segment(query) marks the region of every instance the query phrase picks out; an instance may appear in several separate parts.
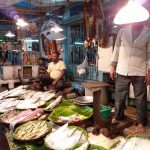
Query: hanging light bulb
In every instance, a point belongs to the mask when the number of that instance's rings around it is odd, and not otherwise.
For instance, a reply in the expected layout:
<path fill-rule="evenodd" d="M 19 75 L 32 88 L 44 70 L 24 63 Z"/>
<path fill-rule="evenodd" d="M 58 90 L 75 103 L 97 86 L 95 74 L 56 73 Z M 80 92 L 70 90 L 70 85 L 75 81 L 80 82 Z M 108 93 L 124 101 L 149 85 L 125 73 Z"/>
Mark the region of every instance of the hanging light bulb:
<path fill-rule="evenodd" d="M 10 38 L 15 36 L 12 32 L 8 31 L 8 34 L 7 32 L 5 36 L 7 37 L 11 37 Z"/>
<path fill-rule="evenodd" d="M 121 9 L 119 11 L 116 15 L 114 19 L 114 24 L 119 24 L 117 25 L 126 24 L 137 22 L 140 22 L 145 21 L 149 18 L 149 14 L 148 10 L 147 10 L 142 6 L 136 2 L 132 0 L 129 0 L 129 1 L 126 6 L 125 6 Z"/>
<path fill-rule="evenodd" d="M 63 31 L 63 30 L 60 26 L 56 25 L 53 26 L 53 28 L 52 26 L 50 30 L 57 33 Z"/>
<path fill-rule="evenodd" d="M 28 23 L 27 23 L 22 19 L 18 19 L 16 25 L 21 26 L 19 27 L 24 27 L 28 25 Z"/>

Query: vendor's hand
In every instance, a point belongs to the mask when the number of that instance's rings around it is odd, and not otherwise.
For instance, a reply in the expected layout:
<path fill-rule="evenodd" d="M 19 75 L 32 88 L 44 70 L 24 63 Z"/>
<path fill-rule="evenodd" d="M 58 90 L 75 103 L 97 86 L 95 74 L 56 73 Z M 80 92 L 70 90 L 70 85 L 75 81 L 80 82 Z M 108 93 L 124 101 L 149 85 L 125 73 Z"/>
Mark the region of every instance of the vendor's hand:
<path fill-rule="evenodd" d="M 57 82 L 55 79 L 52 83 L 53 86 L 56 86 Z"/>
<path fill-rule="evenodd" d="M 150 71 L 148 71 L 148 73 L 146 75 L 145 79 L 145 83 L 148 85 L 150 85 Z"/>
<path fill-rule="evenodd" d="M 110 66 L 110 77 L 113 81 L 115 79 L 116 75 L 116 66 Z"/>

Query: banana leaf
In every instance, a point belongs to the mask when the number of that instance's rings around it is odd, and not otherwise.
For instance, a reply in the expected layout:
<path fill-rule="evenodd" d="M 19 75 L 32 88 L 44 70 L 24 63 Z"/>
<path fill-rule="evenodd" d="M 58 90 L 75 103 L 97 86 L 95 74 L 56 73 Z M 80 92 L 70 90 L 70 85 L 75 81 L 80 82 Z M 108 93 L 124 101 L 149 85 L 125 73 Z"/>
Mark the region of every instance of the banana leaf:
<path fill-rule="evenodd" d="M 26 147 L 24 143 L 15 141 L 14 140 L 12 133 L 13 132 L 6 132 L 5 135 L 6 138 L 9 146 L 10 150 L 26 150 Z"/>
<path fill-rule="evenodd" d="M 26 143 L 25 146 L 26 146 L 26 150 L 51 150 L 45 146 L 44 143 Z"/>
<path fill-rule="evenodd" d="M 135 137 L 139 138 L 146 139 L 150 140 L 150 134 L 136 134 L 134 135 L 128 135 L 127 138 L 128 139 Z"/>
<path fill-rule="evenodd" d="M 108 150 L 100 146 L 92 144 L 90 144 L 87 150 Z M 73 150 L 80 147 L 82 144 L 78 144 L 71 150 Z"/>
<path fill-rule="evenodd" d="M 88 119 L 92 116 L 93 112 L 92 109 L 87 108 L 87 107 L 76 105 L 71 101 L 66 101 L 66 100 L 62 102 L 58 107 L 54 108 L 52 112 L 49 117 L 49 119 L 56 123 L 59 123 L 59 117 L 62 116 L 66 117 L 71 116 L 75 114 L 80 117 L 80 116 L 82 117 L 80 121 Z"/>
<path fill-rule="evenodd" d="M 13 136 L 16 140 L 27 141 L 31 141 L 36 140 L 43 137 L 48 133 L 49 133 L 52 128 L 52 123 L 50 122 L 45 121 L 33 120 L 35 121 L 30 121 L 26 123 L 24 123 L 24 124 L 17 127 L 13 134 Z M 45 122 L 46 124 L 46 126 L 42 125 L 44 126 L 37 126 L 36 128 L 36 125 L 40 125 L 41 122 L 41 124 Z M 24 133 L 22 137 L 20 137 L 21 132 L 23 132 Z M 40 133 L 38 132 L 41 128 L 43 129 Z M 32 130 L 30 131 L 31 128 L 28 127 L 33 127 Z M 30 129 L 27 129 L 28 128 Z"/>

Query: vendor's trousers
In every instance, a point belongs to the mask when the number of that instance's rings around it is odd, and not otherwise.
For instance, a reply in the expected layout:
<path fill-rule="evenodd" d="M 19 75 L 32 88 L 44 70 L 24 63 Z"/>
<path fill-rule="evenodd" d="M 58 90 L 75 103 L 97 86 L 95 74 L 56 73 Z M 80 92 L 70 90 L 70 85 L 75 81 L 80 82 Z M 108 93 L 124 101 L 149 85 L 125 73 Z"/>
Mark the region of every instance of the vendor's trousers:
<path fill-rule="evenodd" d="M 46 86 L 51 85 L 54 80 L 55 79 L 50 78 L 50 75 L 48 74 L 43 74 L 45 75 L 41 75 L 40 78 L 41 86 Z M 63 89 L 64 87 L 64 80 L 62 79 L 60 79 L 57 83 L 55 87 L 55 90 L 58 91 Z"/>
<path fill-rule="evenodd" d="M 144 84 L 145 77 L 143 76 L 125 76 L 117 74 L 116 78 L 115 93 L 115 119 L 120 120 L 122 120 L 124 117 L 124 111 L 126 102 L 126 98 L 127 100 L 129 96 L 129 92 L 130 84 L 134 85 L 133 86 L 136 103 L 136 115 L 137 123 L 145 125 L 147 122 L 147 86 L 145 82 Z"/>

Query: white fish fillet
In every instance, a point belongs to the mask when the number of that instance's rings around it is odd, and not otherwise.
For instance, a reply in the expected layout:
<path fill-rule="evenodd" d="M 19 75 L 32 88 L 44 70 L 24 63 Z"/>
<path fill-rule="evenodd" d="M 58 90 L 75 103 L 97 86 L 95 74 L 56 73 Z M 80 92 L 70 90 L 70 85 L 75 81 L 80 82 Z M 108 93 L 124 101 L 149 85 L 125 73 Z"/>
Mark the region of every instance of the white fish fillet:
<path fill-rule="evenodd" d="M 122 139 L 121 142 L 117 145 L 118 146 L 112 149 L 113 150 L 150 150 L 150 140 L 149 139 L 135 138 L 137 137 L 133 138 L 127 139 Z"/>
<path fill-rule="evenodd" d="M 62 100 L 62 96 L 58 96 L 60 97 L 56 98 L 56 100 L 48 105 L 45 109 L 45 110 L 49 110 L 50 108 L 50 110 L 57 106 L 61 101 Z"/>
<path fill-rule="evenodd" d="M 79 147 L 74 150 L 87 150 L 89 146 L 90 143 L 88 141 L 86 142 Z"/>

